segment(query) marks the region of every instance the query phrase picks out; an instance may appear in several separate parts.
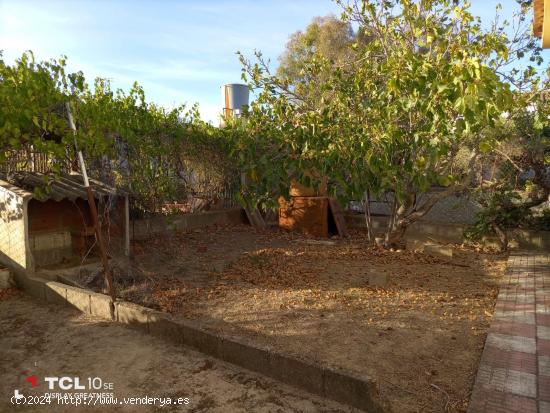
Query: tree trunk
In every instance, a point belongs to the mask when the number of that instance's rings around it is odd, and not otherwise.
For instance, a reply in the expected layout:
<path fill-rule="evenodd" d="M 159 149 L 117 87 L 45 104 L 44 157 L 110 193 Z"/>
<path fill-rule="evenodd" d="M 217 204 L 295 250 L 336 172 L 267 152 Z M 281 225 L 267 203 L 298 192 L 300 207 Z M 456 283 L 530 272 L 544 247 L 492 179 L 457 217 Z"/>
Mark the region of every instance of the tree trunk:
<path fill-rule="evenodd" d="M 373 233 L 372 224 L 372 219 L 370 209 L 370 195 L 369 191 L 366 191 L 365 194 L 364 207 L 365 221 L 367 228 L 367 233 L 368 241 L 370 246 L 374 245 L 375 241 Z"/>
<path fill-rule="evenodd" d="M 499 240 L 500 250 L 501 252 L 505 252 L 508 251 L 508 237 L 506 229 L 501 228 L 498 224 L 493 223 L 492 226 L 497 235 Z"/>
<path fill-rule="evenodd" d="M 394 198 L 394 208 L 392 208 L 392 214 L 390 217 L 390 224 L 387 229 L 384 245 L 387 248 L 403 247 L 404 243 L 403 238 L 409 226 L 426 215 L 437 202 L 461 191 L 467 188 L 471 182 L 476 170 L 474 166 L 478 156 L 477 148 L 470 153 L 468 172 L 460 182 L 450 186 L 438 193 L 433 195 L 421 205 L 417 205 L 417 196 L 416 192 L 409 193 L 398 209 Z"/>
<path fill-rule="evenodd" d="M 397 199 L 394 197 L 391 208 L 389 219 L 384 238 L 384 247 L 389 248 L 390 248 L 390 235 L 393 231 L 395 221 L 397 212 Z"/>
<path fill-rule="evenodd" d="M 385 236 L 384 244 L 385 248 L 405 248 L 405 243 L 403 239 L 408 225 L 408 223 L 405 218 L 414 204 L 416 198 L 416 194 L 410 194 L 401 202 L 394 198 L 394 204 L 392 210 L 392 215 L 390 218 L 390 224 L 387 229 Z"/>
<path fill-rule="evenodd" d="M 403 249 L 405 246 L 404 236 L 406 232 L 407 226 L 402 224 L 402 221 L 398 221 L 390 231 L 386 233 L 385 238 L 385 242 L 384 244 L 385 248 L 396 248 Z"/>

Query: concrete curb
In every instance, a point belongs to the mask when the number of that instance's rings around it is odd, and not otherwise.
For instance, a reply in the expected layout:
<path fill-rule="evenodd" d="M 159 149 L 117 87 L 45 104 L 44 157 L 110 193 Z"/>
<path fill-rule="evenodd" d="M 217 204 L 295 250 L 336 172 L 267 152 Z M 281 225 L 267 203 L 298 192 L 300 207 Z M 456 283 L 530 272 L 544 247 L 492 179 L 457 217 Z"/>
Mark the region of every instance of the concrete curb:
<path fill-rule="evenodd" d="M 376 413 L 387 412 L 388 408 L 380 399 L 377 383 L 372 378 L 299 360 L 267 349 L 254 347 L 248 344 L 203 329 L 193 321 L 176 319 L 168 314 L 153 310 L 128 302 L 120 301 L 115 304 L 114 321 L 109 310 L 110 298 L 105 295 L 53 281 L 17 274 L 15 278 L 18 286 L 32 296 L 52 303 L 71 306 L 82 312 L 105 319 L 122 323 L 145 333 L 170 340 L 176 344 L 189 346 L 208 355 L 267 376 L 325 398 L 337 401 L 368 412 Z"/>

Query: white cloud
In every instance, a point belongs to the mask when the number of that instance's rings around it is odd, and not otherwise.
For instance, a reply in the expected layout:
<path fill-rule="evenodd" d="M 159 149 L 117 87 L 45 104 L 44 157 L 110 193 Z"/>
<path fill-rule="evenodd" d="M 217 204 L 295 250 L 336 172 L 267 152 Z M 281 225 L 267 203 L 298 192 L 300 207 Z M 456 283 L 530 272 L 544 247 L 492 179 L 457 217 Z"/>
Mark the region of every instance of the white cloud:
<path fill-rule="evenodd" d="M 139 76 L 139 79 L 162 79 L 185 80 L 217 80 L 222 79 L 228 74 L 222 70 L 217 70 L 212 68 L 205 62 L 189 60 L 184 60 L 178 61 L 169 59 L 164 61 L 152 62 L 143 61 L 135 64 L 117 63 L 103 63 L 100 67 L 120 73 L 127 73 Z"/>

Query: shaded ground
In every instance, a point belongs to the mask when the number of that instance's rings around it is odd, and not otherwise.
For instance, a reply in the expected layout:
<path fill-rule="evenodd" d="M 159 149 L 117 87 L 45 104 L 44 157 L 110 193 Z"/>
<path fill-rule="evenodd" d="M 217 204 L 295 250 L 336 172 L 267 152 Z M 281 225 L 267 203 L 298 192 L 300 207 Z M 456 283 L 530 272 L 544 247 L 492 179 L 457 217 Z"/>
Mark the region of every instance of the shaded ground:
<path fill-rule="evenodd" d="M 19 293 L 3 290 L 0 296 L 0 412 L 131 412 L 352 412 L 344 406 L 320 399 L 274 381 L 208 357 L 184 347 L 177 347 L 162 340 L 133 331 L 122 326 L 86 316 L 74 310 L 33 300 Z M 47 376 L 66 376 L 83 378 L 100 377 L 105 382 L 114 383 L 114 393 L 119 400 L 123 397 L 190 397 L 190 405 L 173 407 L 123 405 L 99 407 L 46 405 L 38 406 L 13 406 L 8 403 L 16 388 L 26 395 L 39 395 L 47 391 L 43 379 Z M 38 386 L 33 390 L 25 378 L 30 375 L 37 375 Z"/>
<path fill-rule="evenodd" d="M 119 285 L 126 299 L 188 318 L 200 320 L 203 326 L 302 358 L 370 375 L 378 380 L 383 396 L 390 400 L 396 412 L 417 412 L 466 411 L 474 378 L 495 302 L 498 281 L 505 267 L 505 257 L 478 253 L 457 247 L 451 260 L 434 258 L 423 254 L 406 251 L 392 252 L 368 248 L 363 234 L 358 233 L 345 240 L 317 241 L 274 229 L 259 231 L 247 226 L 213 228 L 152 239 L 135 246 L 134 279 L 130 285 Z M 380 274 L 387 276 L 388 284 L 381 289 L 368 282 Z"/>

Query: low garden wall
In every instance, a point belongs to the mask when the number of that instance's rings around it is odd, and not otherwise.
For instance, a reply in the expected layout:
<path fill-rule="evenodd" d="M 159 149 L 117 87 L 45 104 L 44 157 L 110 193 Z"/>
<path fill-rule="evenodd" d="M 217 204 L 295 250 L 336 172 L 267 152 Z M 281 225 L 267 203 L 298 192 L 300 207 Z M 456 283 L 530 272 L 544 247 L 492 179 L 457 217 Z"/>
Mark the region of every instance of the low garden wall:
<path fill-rule="evenodd" d="M 422 220 L 414 223 L 407 231 L 406 238 L 425 240 L 428 238 L 439 242 L 460 243 L 464 242 L 464 231 L 468 226 L 464 224 L 453 224 L 442 222 L 426 221 Z M 510 246 L 514 249 L 539 250 L 550 250 L 550 231 L 515 230 L 510 235 Z M 364 214 L 348 213 L 345 216 L 347 225 L 351 228 L 364 228 L 366 227 Z M 376 216 L 371 218 L 373 219 L 373 225 L 375 232 L 381 232 L 388 225 L 388 218 L 384 216 Z M 488 237 L 483 241 L 486 246 L 498 247 L 497 239 L 493 237 Z"/>
<path fill-rule="evenodd" d="M 136 240 L 145 239 L 152 235 L 174 231 L 200 228 L 216 224 L 237 224 L 248 223 L 245 212 L 241 207 L 230 209 L 191 214 L 148 218 L 131 221 L 131 238 Z M 464 224 L 434 221 L 422 220 L 413 224 L 407 232 L 407 238 L 424 240 L 428 238 L 441 242 L 460 243 L 464 241 L 464 231 L 468 225 Z M 510 243 L 512 248 L 533 250 L 550 250 L 550 231 L 515 230 L 510 236 Z M 345 213 L 346 224 L 351 228 L 365 228 L 364 214 L 352 213 Z M 373 226 L 376 232 L 381 232 L 387 226 L 388 218 L 384 216 L 373 216 Z M 484 241 L 485 245 L 497 247 L 498 245 L 496 238 L 488 237 Z"/>
<path fill-rule="evenodd" d="M 242 208 L 232 208 L 223 210 L 189 214 L 156 217 L 132 220 L 130 224 L 131 238 L 137 240 L 144 239 L 152 235 L 166 232 L 191 229 L 200 228 L 216 224 L 234 224 L 247 223 L 246 214 Z"/>

